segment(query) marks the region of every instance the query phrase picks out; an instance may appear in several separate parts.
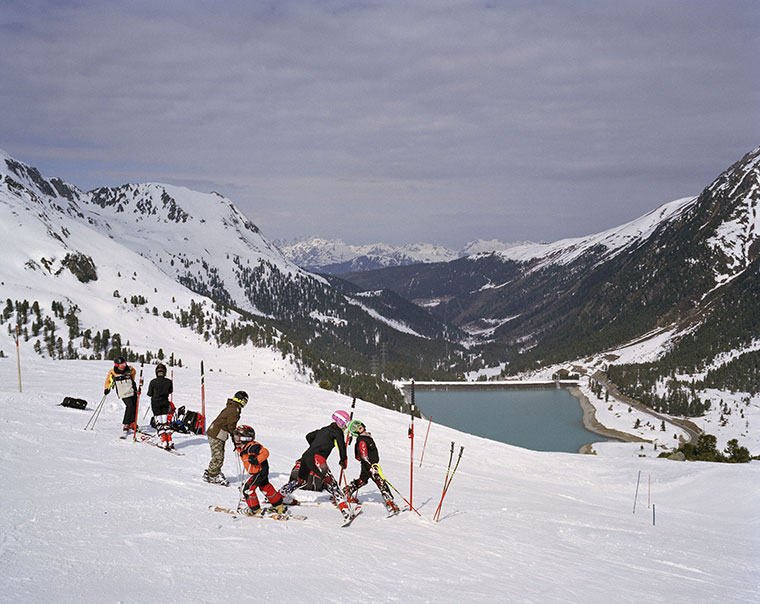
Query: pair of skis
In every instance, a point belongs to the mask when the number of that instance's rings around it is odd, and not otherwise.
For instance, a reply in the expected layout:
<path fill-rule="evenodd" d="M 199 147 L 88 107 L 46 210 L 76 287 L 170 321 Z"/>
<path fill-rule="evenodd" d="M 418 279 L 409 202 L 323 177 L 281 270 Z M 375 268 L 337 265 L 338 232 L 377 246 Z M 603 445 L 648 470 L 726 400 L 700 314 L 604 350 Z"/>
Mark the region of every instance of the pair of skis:
<path fill-rule="evenodd" d="M 306 520 L 307 516 L 296 515 L 289 512 L 281 513 L 266 511 L 262 514 L 251 515 L 242 513 L 241 512 L 230 508 L 211 505 L 208 509 L 215 512 L 225 513 L 229 514 L 236 518 L 245 518 L 270 519 L 279 521 L 302 520 Z"/>

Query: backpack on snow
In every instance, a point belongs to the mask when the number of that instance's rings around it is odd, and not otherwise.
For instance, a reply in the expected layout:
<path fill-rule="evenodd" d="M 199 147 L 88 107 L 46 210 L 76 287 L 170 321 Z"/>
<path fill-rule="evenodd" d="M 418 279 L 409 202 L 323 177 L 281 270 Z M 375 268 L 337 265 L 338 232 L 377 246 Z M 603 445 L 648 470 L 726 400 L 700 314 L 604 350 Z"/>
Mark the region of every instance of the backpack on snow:
<path fill-rule="evenodd" d="M 174 421 L 170 424 L 173 430 L 185 433 L 202 434 L 203 432 L 203 422 L 204 416 L 197 412 L 188 410 L 187 411 L 184 406 L 178 408 L 174 416 Z"/>
<path fill-rule="evenodd" d="M 65 397 L 61 405 L 65 407 L 68 407 L 82 410 L 86 408 L 88 404 L 86 400 L 72 397 Z"/>

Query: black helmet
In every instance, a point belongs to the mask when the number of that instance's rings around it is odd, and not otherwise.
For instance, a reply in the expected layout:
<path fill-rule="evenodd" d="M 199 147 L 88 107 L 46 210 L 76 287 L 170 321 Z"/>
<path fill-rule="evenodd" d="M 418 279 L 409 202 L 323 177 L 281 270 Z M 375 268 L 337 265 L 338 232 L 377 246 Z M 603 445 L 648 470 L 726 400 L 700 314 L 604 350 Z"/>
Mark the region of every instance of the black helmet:
<path fill-rule="evenodd" d="M 127 364 L 126 360 L 122 357 L 117 357 L 114 361 L 114 369 L 117 370 L 122 370 L 122 372 L 125 368 L 126 370 Z"/>
<path fill-rule="evenodd" d="M 167 368 L 166 367 L 163 363 L 158 363 L 155 369 L 155 373 L 157 377 L 160 376 L 166 376 L 167 372 Z"/>
<path fill-rule="evenodd" d="M 255 440 L 255 431 L 253 427 L 246 425 L 240 425 L 234 430 L 233 437 L 233 441 L 237 444 L 246 443 Z"/>
<path fill-rule="evenodd" d="M 233 400 L 237 402 L 242 406 L 244 407 L 248 402 L 249 398 L 248 399 L 248 394 L 244 391 L 239 391 L 234 394 Z"/>

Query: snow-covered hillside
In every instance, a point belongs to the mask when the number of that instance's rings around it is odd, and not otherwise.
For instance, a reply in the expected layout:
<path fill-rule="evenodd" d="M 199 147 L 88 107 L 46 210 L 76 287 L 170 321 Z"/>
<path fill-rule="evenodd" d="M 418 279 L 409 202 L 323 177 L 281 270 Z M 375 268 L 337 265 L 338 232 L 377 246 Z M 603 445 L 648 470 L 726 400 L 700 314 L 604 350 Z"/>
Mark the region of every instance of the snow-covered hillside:
<path fill-rule="evenodd" d="M 209 447 L 202 436 L 174 435 L 181 458 L 140 443 L 118 440 L 122 405 L 110 397 L 94 432 L 83 429 L 102 393 L 102 382 L 111 364 L 100 361 L 46 361 L 27 356 L 23 365 L 23 393 L 17 392 L 15 359 L 0 359 L 0 419 L 4 433 L 0 474 L 4 487 L 0 520 L 0 602 L 277 602 L 379 602 L 668 603 L 746 603 L 758 600 L 760 539 L 756 518 L 760 497 L 760 464 L 679 463 L 666 460 L 531 452 L 475 437 L 433 424 L 421 468 L 422 437 L 416 431 L 413 502 L 423 516 L 409 512 L 387 519 L 374 485 L 360 490 L 365 510 L 349 528 L 340 528 L 340 516 L 321 493 L 301 493 L 301 500 L 326 502 L 298 510 L 309 518 L 302 522 L 235 518 L 207 510 L 209 505 L 237 506 L 239 481 L 236 461 L 228 447 L 224 471 L 234 481 L 230 489 L 207 484 L 199 479 L 209 460 Z M 255 378 L 247 376 L 248 366 L 231 364 L 206 376 L 208 413 L 215 416 L 229 395 L 243 387 L 252 397 L 240 420 L 255 427 L 258 439 L 271 450 L 271 481 L 282 486 L 292 465 L 306 447 L 304 434 L 327 423 L 333 410 L 350 406 L 348 397 L 272 376 L 273 366 L 262 359 Z M 358 401 L 355 415 L 366 423 L 378 443 L 384 473 L 399 490 L 409 496 L 408 418 Z M 175 369 L 175 402 L 196 410 L 200 406 L 197 368 Z M 443 506 L 440 523 L 431 521 L 440 497 L 452 440 L 465 451 Z M 87 411 L 58 407 L 64 395 L 81 396 L 92 402 Z M 358 474 L 357 462 L 349 462 L 348 478 Z M 334 452 L 328 463 L 338 469 Z"/>

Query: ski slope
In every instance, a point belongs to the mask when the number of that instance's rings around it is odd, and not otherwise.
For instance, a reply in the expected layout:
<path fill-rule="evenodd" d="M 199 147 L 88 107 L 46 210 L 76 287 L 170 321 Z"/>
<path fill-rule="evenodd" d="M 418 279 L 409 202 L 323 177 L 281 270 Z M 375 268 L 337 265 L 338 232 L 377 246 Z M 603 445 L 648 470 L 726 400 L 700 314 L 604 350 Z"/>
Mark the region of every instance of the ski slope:
<path fill-rule="evenodd" d="M 111 393 L 94 431 L 82 430 L 99 400 L 110 362 L 28 360 L 23 367 L 23 393 L 18 392 L 15 358 L 0 358 L 0 398 L 2 509 L 0 516 L 0 602 L 151 603 L 285 602 L 294 603 L 392 602 L 667 603 L 757 603 L 760 590 L 759 462 L 741 465 L 672 462 L 667 460 L 533 452 L 432 425 L 422 467 L 418 467 L 425 429 L 419 421 L 416 428 L 413 501 L 423 517 L 410 512 L 388 519 L 374 484 L 360 490 L 365 510 L 349 528 L 341 528 L 341 515 L 329 504 L 299 509 L 309 520 L 285 522 L 234 517 L 208 511 L 208 505 L 237 506 L 239 481 L 236 459 L 228 446 L 224 472 L 233 482 L 227 489 L 199 479 L 211 456 L 204 436 L 175 434 L 179 457 L 147 445 L 118 439 L 123 407 Z M 206 399 L 210 420 L 220 411 L 227 397 L 242 388 L 252 397 L 240 422 L 255 426 L 258 440 L 270 449 L 271 481 L 278 487 L 284 483 L 293 464 L 306 447 L 304 434 L 328 423 L 332 410 L 350 407 L 350 399 L 267 371 L 254 378 L 216 371 L 206 375 Z M 356 412 L 376 438 L 385 475 L 408 497 L 410 460 L 407 417 L 358 401 Z M 174 369 L 175 404 L 200 409 L 199 373 L 195 368 Z M 466 448 L 437 524 L 431 520 L 440 497 L 452 440 Z M 82 412 L 57 405 L 65 395 L 85 397 L 91 404 Z M 326 500 L 327 495 L 299 491 L 301 500 Z M 348 467 L 349 480 L 359 473 L 355 460 Z M 634 514 L 634 497 L 638 473 L 642 476 Z M 327 461 L 337 471 L 337 453 Z"/>

